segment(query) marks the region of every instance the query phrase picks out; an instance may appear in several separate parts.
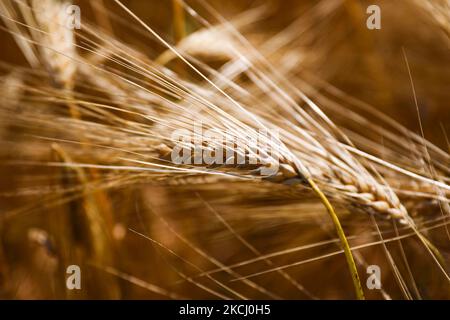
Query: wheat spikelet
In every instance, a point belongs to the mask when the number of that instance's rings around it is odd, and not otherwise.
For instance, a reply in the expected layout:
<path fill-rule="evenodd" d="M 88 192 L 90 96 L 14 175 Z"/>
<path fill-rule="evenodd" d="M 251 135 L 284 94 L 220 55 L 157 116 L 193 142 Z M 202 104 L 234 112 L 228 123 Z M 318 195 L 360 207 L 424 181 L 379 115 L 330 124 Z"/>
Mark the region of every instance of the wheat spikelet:
<path fill-rule="evenodd" d="M 450 34 L 450 26 L 449 22 L 450 14 L 450 5 L 449 1 L 445 0 L 441 0 L 437 1 L 415 1 L 416 5 L 426 10 L 435 21 L 447 35 L 447 38 Z"/>
<path fill-rule="evenodd" d="M 46 0 L 42 1 L 32 0 L 31 5 L 36 21 L 37 27 L 44 33 L 39 33 L 39 41 L 42 46 L 40 49 L 42 53 L 42 57 L 44 64 L 48 66 L 49 70 L 57 85 L 60 85 L 67 89 L 72 89 L 74 82 L 74 78 L 76 71 L 76 65 L 72 60 L 76 55 L 73 30 L 68 25 L 68 16 L 65 9 L 70 5 L 69 2 L 63 2 L 52 0 Z"/>

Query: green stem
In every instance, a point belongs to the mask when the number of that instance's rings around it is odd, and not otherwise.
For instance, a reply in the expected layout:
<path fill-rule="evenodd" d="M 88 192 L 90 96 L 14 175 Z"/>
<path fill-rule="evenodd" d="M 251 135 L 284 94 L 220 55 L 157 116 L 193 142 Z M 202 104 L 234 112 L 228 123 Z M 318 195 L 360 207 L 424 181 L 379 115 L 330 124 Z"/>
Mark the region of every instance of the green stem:
<path fill-rule="evenodd" d="M 365 300 L 364 294 L 354 259 L 349 245 L 346 237 L 339 220 L 331 204 L 328 199 L 311 178 L 309 177 L 308 182 L 314 191 L 320 198 L 322 202 L 325 206 L 334 224 L 342 246 L 344 251 L 345 256 L 347 261 L 348 267 L 351 274 L 357 298 L 360 300 Z"/>

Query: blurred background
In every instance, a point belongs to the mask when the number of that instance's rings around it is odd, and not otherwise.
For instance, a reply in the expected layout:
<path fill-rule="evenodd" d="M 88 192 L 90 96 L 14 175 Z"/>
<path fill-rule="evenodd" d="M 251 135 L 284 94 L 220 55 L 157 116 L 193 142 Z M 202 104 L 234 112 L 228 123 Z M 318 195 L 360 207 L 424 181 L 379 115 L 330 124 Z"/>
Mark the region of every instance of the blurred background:
<path fill-rule="evenodd" d="M 107 235 L 101 245 L 104 253 L 101 263 L 93 257 L 95 239 L 90 238 L 87 225 L 80 217 L 90 202 L 80 197 L 57 205 L 58 193 L 54 191 L 62 184 L 66 187 L 77 184 L 76 179 L 60 168 L 7 165 L 8 161 L 21 159 L 14 141 L 19 133 L 1 121 L 0 185 L 0 299 L 122 299 L 219 298 L 197 284 L 217 287 L 216 278 L 248 298 L 329 299 L 354 299 L 351 280 L 342 254 L 326 255 L 337 250 L 332 224 L 320 203 L 307 198 L 299 205 L 293 197 L 272 195 L 268 186 L 257 186 L 256 192 L 242 198 L 239 184 L 215 186 L 160 186 L 143 181 L 121 184 L 101 192 L 92 191 L 93 200 L 104 214 L 100 225 Z M 368 104 L 420 135 L 420 127 L 404 53 L 408 59 L 415 88 L 425 138 L 447 152 L 450 129 L 450 96 L 449 13 L 431 11 L 419 1 L 408 0 L 390 1 L 236 0 L 224 1 L 206 0 L 229 21 L 241 21 L 239 28 L 243 35 L 275 65 L 283 60 L 293 78 L 302 80 L 324 95 L 330 94 L 328 84 L 359 103 Z M 81 21 L 90 21 L 110 31 L 119 40 L 132 46 L 151 59 L 156 59 L 166 50 L 161 44 L 141 36 L 142 29 L 113 1 L 86 1 L 73 1 L 81 7 Z M 294 281 L 289 281 L 279 273 L 273 272 L 252 279 L 258 285 L 257 289 L 240 281 L 230 281 L 234 276 L 223 271 L 214 274 L 214 279 L 195 276 L 204 271 L 217 268 L 217 263 L 229 265 L 254 258 L 256 251 L 263 254 L 304 246 L 303 250 L 270 258 L 274 266 L 305 261 L 286 270 Z M 405 248 L 418 287 L 424 298 L 450 299 L 448 288 L 417 241 L 410 240 Z M 174 30 L 174 2 L 167 0 L 123 0 L 124 4 L 173 45 L 180 40 Z M 372 246 L 360 250 L 362 280 L 366 279 L 364 263 L 382 266 L 383 288 L 393 299 L 402 298 L 381 246 Z M 11 72 L 11 65 L 29 67 L 16 43 L 2 24 L 0 57 L 2 78 Z M 370 225 L 365 217 L 353 216 L 344 208 L 337 208 L 350 235 L 358 235 L 355 245 L 376 239 L 367 232 Z M 80 265 L 82 273 L 82 290 L 66 290 L 66 267 L 71 264 Z M 368 30 L 366 8 L 373 3 L 381 7 L 381 30 Z M 448 260 L 450 247 L 443 230 L 437 229 L 430 236 Z M 271 268 L 264 259 L 235 269 L 243 275 Z M 186 36 L 200 29 L 199 23 L 186 13 L 183 22 Z M 130 22 L 127 28 L 95 11 L 100 4 L 111 14 Z M 186 1 L 208 21 L 214 21 L 200 0 Z M 286 43 L 270 43 L 270 39 L 282 31 L 286 32 Z M 365 290 L 367 297 L 373 299 L 387 298 L 381 292 Z M 251 243 L 253 250 L 243 245 L 230 229 Z M 397 244 L 393 243 L 388 246 L 394 257 L 401 254 Z M 36 158 L 50 159 L 55 156 L 49 148 L 47 154 L 37 154 Z M 246 17 L 246 12 L 264 7 L 256 16 Z M 339 123 L 346 120 L 333 113 L 333 120 Z M 407 273 L 407 267 L 400 265 L 401 272 Z M 271 289 L 269 294 L 258 287 Z"/>

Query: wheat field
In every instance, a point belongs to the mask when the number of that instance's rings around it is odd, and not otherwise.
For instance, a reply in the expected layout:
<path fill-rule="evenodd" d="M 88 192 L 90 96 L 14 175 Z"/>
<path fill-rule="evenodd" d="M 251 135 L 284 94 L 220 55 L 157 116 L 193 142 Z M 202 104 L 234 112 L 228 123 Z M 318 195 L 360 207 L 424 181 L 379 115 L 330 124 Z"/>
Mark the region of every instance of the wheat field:
<path fill-rule="evenodd" d="M 446 0 L 319 0 L 247 0 L 243 1 L 189 0 L 82 0 L 71 3 L 57 0 L 0 0 L 0 299 L 450 299 L 450 142 L 450 55 L 450 2 Z M 380 29 L 368 28 L 369 5 L 380 7 Z M 81 272 L 79 287 L 69 287 L 73 265 Z"/>

